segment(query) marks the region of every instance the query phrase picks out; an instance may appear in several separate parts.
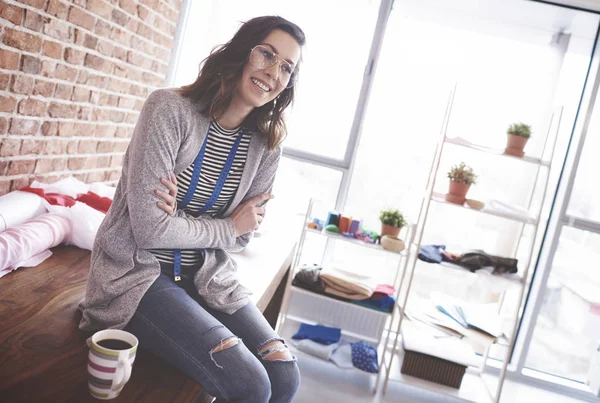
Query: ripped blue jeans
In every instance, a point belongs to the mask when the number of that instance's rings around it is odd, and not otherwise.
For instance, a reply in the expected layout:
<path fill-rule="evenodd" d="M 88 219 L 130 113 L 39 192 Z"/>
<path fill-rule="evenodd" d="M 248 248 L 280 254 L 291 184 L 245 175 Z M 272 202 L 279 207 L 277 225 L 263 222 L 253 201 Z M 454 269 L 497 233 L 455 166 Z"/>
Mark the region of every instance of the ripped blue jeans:
<path fill-rule="evenodd" d="M 200 384 L 208 393 L 216 398 L 216 402 L 273 403 L 291 402 L 299 386 L 300 376 L 296 360 L 275 358 L 278 352 L 287 350 L 283 341 L 274 331 L 254 304 L 250 303 L 231 315 L 209 309 L 197 296 L 190 276 L 182 276 L 182 281 L 174 282 L 172 274 L 163 268 L 163 272 L 150 288 L 142 299 L 134 316 L 126 328 L 139 339 L 140 347 L 171 363 Z"/>

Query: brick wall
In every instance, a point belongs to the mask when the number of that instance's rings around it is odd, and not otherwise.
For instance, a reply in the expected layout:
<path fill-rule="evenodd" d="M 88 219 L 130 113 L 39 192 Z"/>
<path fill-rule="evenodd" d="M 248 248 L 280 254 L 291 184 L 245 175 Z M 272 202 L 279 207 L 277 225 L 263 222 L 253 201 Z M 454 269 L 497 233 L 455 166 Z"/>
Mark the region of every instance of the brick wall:
<path fill-rule="evenodd" d="M 102 181 L 115 184 L 119 177 L 123 157 L 144 99 L 152 90 L 163 85 L 166 75 L 182 0 L 0 0 L 0 195 L 27 185 L 34 180 L 49 182 L 71 175 L 85 182 Z"/>

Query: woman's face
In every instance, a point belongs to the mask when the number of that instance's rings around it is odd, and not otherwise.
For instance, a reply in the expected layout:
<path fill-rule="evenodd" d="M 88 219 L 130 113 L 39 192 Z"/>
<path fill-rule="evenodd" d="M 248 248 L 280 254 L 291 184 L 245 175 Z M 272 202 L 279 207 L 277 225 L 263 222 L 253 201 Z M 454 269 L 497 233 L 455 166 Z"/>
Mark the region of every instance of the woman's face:
<path fill-rule="evenodd" d="M 280 57 L 276 57 L 277 61 L 274 65 L 262 68 L 258 68 L 248 61 L 244 68 L 237 94 L 240 100 L 252 107 L 259 107 L 271 101 L 281 93 L 286 87 L 281 84 L 282 64 L 288 64 L 282 68 L 290 67 L 295 68 L 301 56 L 301 47 L 292 36 L 281 30 L 276 29 L 271 32 L 260 44 L 267 53 L 270 51 Z"/>

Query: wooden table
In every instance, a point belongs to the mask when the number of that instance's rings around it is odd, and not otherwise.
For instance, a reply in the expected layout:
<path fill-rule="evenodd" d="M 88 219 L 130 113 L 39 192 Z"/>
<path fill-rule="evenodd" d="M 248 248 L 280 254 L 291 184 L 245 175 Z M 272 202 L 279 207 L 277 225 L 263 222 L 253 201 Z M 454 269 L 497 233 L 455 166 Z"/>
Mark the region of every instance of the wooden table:
<path fill-rule="evenodd" d="M 35 268 L 22 268 L 0 279 L 0 400 L 4 402 L 95 402 L 87 390 L 87 347 L 84 340 L 92 334 L 79 331 L 77 327 L 81 316 L 77 308 L 84 295 L 89 268 L 90 252 L 74 247 L 59 246 L 53 249 L 53 256 Z M 293 255 L 295 243 L 293 235 L 288 231 L 284 233 L 272 233 L 253 240 L 245 251 L 234 256 L 238 263 L 241 282 L 254 291 L 252 299 L 274 327 L 276 322 L 287 276 Z M 115 402 L 192 402 L 196 400 L 202 387 L 167 363 L 144 351 L 142 345 L 137 356 L 131 379 Z"/>

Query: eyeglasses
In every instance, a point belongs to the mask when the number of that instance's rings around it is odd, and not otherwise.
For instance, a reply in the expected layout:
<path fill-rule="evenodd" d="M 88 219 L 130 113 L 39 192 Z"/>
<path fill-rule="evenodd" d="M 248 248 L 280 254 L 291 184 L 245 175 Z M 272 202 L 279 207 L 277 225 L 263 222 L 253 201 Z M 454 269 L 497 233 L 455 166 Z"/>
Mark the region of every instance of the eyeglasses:
<path fill-rule="evenodd" d="M 251 65 L 259 69 L 263 69 L 268 68 L 278 63 L 279 63 L 279 73 L 277 78 L 279 83 L 286 88 L 291 88 L 295 83 L 297 76 L 297 72 L 294 68 L 294 66 L 275 53 L 268 47 L 261 45 L 256 45 L 250 52 L 249 60 Z"/>

